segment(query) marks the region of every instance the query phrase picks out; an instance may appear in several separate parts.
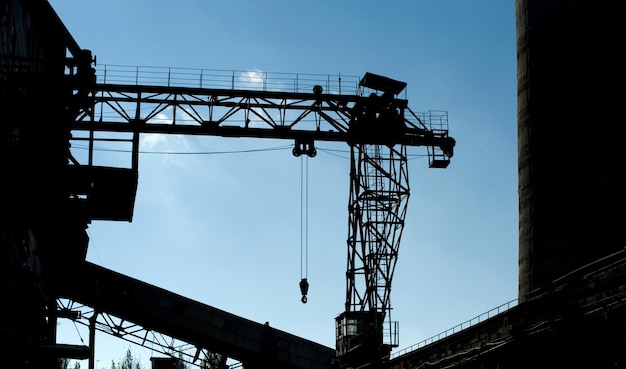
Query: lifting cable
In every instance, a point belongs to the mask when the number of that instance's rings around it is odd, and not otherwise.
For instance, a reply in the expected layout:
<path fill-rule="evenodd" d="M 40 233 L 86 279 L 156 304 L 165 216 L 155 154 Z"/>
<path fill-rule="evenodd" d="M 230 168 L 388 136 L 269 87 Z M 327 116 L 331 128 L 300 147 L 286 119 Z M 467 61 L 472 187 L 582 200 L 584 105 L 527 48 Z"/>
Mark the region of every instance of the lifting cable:
<path fill-rule="evenodd" d="M 302 295 L 301 302 L 306 304 L 309 285 L 307 280 L 308 270 L 308 155 L 303 155 L 301 158 L 301 219 L 300 229 L 301 237 L 300 243 L 301 261 L 300 267 L 301 271 L 301 279 L 299 285 Z"/>

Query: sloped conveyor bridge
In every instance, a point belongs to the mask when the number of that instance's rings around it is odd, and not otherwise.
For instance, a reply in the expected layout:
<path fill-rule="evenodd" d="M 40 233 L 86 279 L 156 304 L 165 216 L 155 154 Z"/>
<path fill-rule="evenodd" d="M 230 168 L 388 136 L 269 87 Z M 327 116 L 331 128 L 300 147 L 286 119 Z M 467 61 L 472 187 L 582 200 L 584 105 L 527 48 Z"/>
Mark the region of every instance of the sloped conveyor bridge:
<path fill-rule="evenodd" d="M 98 315 L 113 315 L 132 323 L 132 328 L 119 326 L 117 331 L 109 332 L 115 335 L 133 335 L 137 340 L 143 333 L 144 339 L 148 339 L 148 331 L 157 332 L 186 343 L 196 349 L 195 358 L 207 359 L 207 353 L 212 353 L 223 359 L 230 358 L 241 362 L 245 368 L 298 368 L 321 369 L 330 368 L 336 350 L 271 327 L 267 324 L 261 324 L 229 313 L 91 263 L 85 261 L 77 270 L 73 270 L 71 275 L 61 277 L 57 285 L 59 297 L 90 307 L 93 313 L 89 319 L 95 324 Z"/>

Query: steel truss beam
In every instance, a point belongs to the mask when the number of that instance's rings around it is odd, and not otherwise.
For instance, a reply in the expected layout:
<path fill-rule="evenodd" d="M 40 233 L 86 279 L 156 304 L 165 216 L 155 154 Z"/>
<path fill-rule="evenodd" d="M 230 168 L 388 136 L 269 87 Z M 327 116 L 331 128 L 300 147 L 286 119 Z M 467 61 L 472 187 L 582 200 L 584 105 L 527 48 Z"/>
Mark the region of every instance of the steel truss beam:
<path fill-rule="evenodd" d="M 345 142 L 352 145 L 360 143 L 377 144 L 396 144 L 427 147 L 431 166 L 447 165 L 453 153 L 454 140 L 448 136 L 447 112 L 431 111 L 424 113 L 414 113 L 407 105 L 407 100 L 395 99 L 393 103 L 403 123 L 403 131 L 395 132 L 383 123 L 374 129 L 362 129 L 355 123 L 356 107 L 369 104 L 368 98 L 357 95 L 342 95 L 336 94 L 265 91 L 125 85 L 97 84 L 91 94 L 94 103 L 85 106 L 73 124 L 73 142 L 89 141 L 91 159 L 93 155 L 94 143 L 101 141 L 127 142 L 136 154 L 139 133 L 152 133 L 284 139 L 293 139 L 298 147 L 307 147 L 315 141 Z"/>
<path fill-rule="evenodd" d="M 407 145 L 397 145 L 393 146 L 360 144 L 352 147 L 351 152 L 349 216 L 349 232 L 347 242 L 347 259 L 345 311 L 336 318 L 336 339 L 337 354 L 342 368 L 363 367 L 381 367 L 389 356 L 392 347 L 398 347 L 398 323 L 391 320 L 390 292 L 402 234 L 410 191 L 408 174 Z"/>
<path fill-rule="evenodd" d="M 390 312 L 390 298 L 391 282 L 395 268 L 409 195 L 406 146 L 400 145 L 391 148 L 379 145 L 360 145 L 352 148 L 351 155 L 350 187 L 348 253 L 346 311 L 373 311 L 383 317 L 388 317 Z"/>
<path fill-rule="evenodd" d="M 212 351 L 207 347 L 199 347 L 164 334 L 156 330 L 150 329 L 105 312 L 98 312 L 93 308 L 69 299 L 59 298 L 56 302 L 58 316 L 69 319 L 76 323 L 89 328 L 93 321 L 96 330 L 152 350 L 169 357 L 178 358 L 186 363 L 209 369 L 240 368 L 243 364 L 233 359 Z M 226 360 L 230 361 L 226 367 Z"/>

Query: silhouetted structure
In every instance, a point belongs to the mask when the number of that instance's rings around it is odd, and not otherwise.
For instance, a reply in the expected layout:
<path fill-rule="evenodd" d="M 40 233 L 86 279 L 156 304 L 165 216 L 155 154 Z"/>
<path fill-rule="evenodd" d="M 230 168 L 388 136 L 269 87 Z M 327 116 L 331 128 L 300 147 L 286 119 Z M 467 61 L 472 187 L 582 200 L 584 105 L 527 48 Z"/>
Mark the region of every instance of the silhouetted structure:
<path fill-rule="evenodd" d="M 280 92 L 195 88 L 168 86 L 109 85 L 96 82 L 91 53 L 79 47 L 45 0 L 0 0 L 0 102 L 3 175 L 1 246 L 2 297 L 5 302 L 0 319 L 0 349 L 9 368 L 54 368 L 58 357 L 93 358 L 94 334 L 100 314 L 117 315 L 151 329 L 191 343 L 221 369 L 227 357 L 236 357 L 248 368 L 329 368 L 336 354 L 342 356 L 341 367 L 396 368 L 622 368 L 626 366 L 626 236 L 623 232 L 626 183 L 622 174 L 626 153 L 621 149 L 624 121 L 620 110 L 624 97 L 623 23 L 626 18 L 624 1 L 596 1 L 516 0 L 518 40 L 518 93 L 520 233 L 519 305 L 455 335 L 386 361 L 392 342 L 379 345 L 388 304 L 389 284 L 373 285 L 374 293 L 366 299 L 348 279 L 346 311 L 337 318 L 337 346 L 335 350 L 239 317 L 85 262 L 88 239 L 84 230 L 93 219 L 131 221 L 137 182 L 138 137 L 141 132 L 280 138 L 295 139 L 294 155 L 315 155 L 314 140 L 345 141 L 352 145 L 351 244 L 378 246 L 358 217 L 367 206 L 375 212 L 390 205 L 404 213 L 397 199 L 408 192 L 401 149 L 393 157 L 360 146 L 363 141 L 386 150 L 394 144 L 428 146 L 434 153 L 430 167 L 447 167 L 454 143 L 445 130 L 430 130 L 424 126 L 402 123 L 407 101 L 395 98 L 404 83 L 368 73 L 361 81 L 362 86 L 387 93 L 370 97 L 323 93 L 321 86 L 314 86 L 313 92 L 286 94 Z M 129 168 L 97 167 L 92 161 L 93 131 L 125 134 L 132 153 Z M 139 115 L 145 92 L 161 106 L 208 104 L 212 117 L 174 126 L 151 121 L 156 114 Z M 282 99 L 297 96 L 303 104 L 288 107 L 302 112 L 292 125 L 271 121 L 264 127 L 232 126 L 220 124 L 234 112 L 249 114 L 251 101 L 259 111 L 283 109 Z M 367 277 L 366 268 L 354 260 L 377 258 L 377 279 L 391 279 L 397 245 L 392 242 L 384 253 L 352 251 L 353 259 L 348 260 L 348 274 Z M 89 346 L 56 344 L 56 318 L 86 319 L 91 331 Z M 393 192 L 364 191 L 358 178 L 380 182 L 384 174 L 369 170 L 367 162 L 397 159 L 397 173 L 383 178 L 400 184 Z M 81 166 L 69 153 L 72 130 L 88 132 L 82 137 L 90 148 L 89 163 Z M 93 105 L 107 101 L 117 104 L 121 116 L 94 126 Z M 333 130 L 292 130 L 307 114 L 319 114 Z M 56 297 L 67 297 L 94 308 L 90 317 L 70 306 L 57 309 Z M 381 220 L 374 232 L 400 231 L 389 227 L 400 222 Z M 120 325 L 105 328 L 130 337 L 138 331 Z M 372 174 L 372 178 L 357 175 L 359 169 Z M 230 107 L 222 117 L 213 111 Z M 95 91 L 107 92 L 98 102 Z M 204 99 L 184 99 L 191 93 Z M 392 122 L 391 127 L 380 126 L 381 121 Z"/>
<path fill-rule="evenodd" d="M 518 99 L 519 191 L 520 220 L 519 225 L 519 295 L 521 299 L 530 292 L 579 267 L 626 247 L 626 189 L 626 177 L 623 172 L 626 165 L 626 152 L 623 139 L 626 126 L 622 110 L 626 96 L 624 90 L 626 57 L 624 56 L 626 7 L 625 1 L 601 0 L 569 1 L 548 0 L 517 0 Z"/>
<path fill-rule="evenodd" d="M 384 361 L 398 339 L 385 340 L 391 309 L 389 295 L 409 192 L 406 146 L 427 146 L 430 167 L 445 168 L 449 163 L 456 142 L 448 136 L 446 112 L 413 113 L 398 95 L 407 84 L 370 73 L 361 79 L 354 94 L 343 94 L 340 75 L 338 87 L 328 78 L 321 83 L 306 90 L 286 91 L 248 88 L 210 88 L 200 86 L 182 86 L 172 83 L 169 72 L 166 84 L 140 84 L 138 74 L 134 84 L 98 82 L 91 51 L 80 48 L 46 1 L 9 0 L 2 2 L 4 35 L 2 47 L 2 108 L 8 119 L 4 121 L 6 176 L 11 179 L 5 197 L 5 227 L 3 231 L 6 271 L 3 295 L 18 301 L 17 307 L 2 317 L 3 347 L 18 353 L 10 364 L 15 367 L 50 367 L 62 355 L 78 358 L 89 357 L 92 369 L 96 329 L 103 324 L 99 315 L 113 314 L 193 344 L 197 351 L 193 359 L 211 349 L 210 358 L 223 363 L 225 358 L 235 358 L 249 368 L 261 367 L 290 368 L 330 367 L 331 359 L 341 367 L 368 366 Z M 96 269 L 85 261 L 88 239 L 84 230 L 92 220 L 131 221 L 137 185 L 139 134 L 158 133 L 290 139 L 295 143 L 293 154 L 315 156 L 315 140 L 348 142 L 352 153 L 346 304 L 345 319 L 337 319 L 337 351 L 226 313 L 104 269 Z M 89 346 L 71 347 L 56 344 L 56 319 L 61 316 L 79 321 L 84 315 L 71 305 L 57 307 L 58 298 L 68 298 L 91 307 Z M 100 141 L 126 144 L 130 159 L 127 167 L 97 166 L 93 150 Z M 74 157 L 69 145 L 78 141 L 88 147 L 84 160 Z M 159 121 L 158 114 L 168 107 L 174 111 L 172 124 Z M 116 334 L 134 336 L 121 325 L 110 327 Z M 187 112 L 187 122 L 177 121 L 177 108 Z M 95 105 L 101 115 L 95 120 Z"/>

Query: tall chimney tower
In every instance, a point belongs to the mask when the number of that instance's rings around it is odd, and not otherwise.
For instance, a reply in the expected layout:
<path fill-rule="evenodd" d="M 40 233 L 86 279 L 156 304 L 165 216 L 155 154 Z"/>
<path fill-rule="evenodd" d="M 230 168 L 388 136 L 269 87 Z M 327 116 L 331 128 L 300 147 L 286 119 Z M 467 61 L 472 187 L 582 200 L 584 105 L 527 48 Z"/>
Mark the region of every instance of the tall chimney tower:
<path fill-rule="evenodd" d="M 626 247 L 626 85 L 625 75 L 626 61 L 626 0 L 516 0 L 518 84 L 519 266 L 519 296 L 522 300 L 531 291 L 581 266 Z"/>

